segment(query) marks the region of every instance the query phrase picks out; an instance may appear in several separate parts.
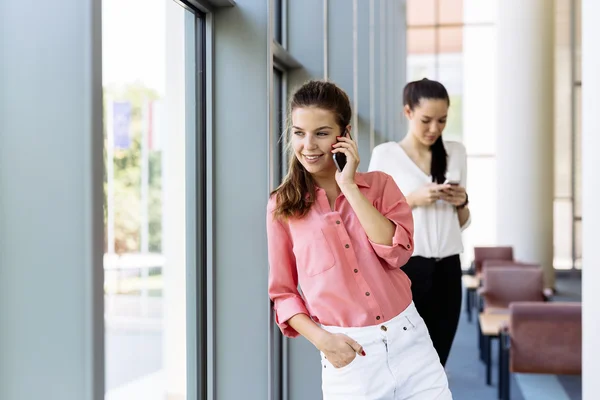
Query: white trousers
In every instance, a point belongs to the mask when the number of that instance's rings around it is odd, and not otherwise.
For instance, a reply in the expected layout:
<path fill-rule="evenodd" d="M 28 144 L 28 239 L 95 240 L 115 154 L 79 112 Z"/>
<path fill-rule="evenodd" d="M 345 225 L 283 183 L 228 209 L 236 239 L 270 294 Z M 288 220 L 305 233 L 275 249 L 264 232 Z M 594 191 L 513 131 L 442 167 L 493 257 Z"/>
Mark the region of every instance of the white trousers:
<path fill-rule="evenodd" d="M 375 326 L 352 328 L 321 326 L 331 333 L 343 333 L 355 340 L 363 347 L 367 356 L 357 356 L 348 366 L 337 369 L 321 353 L 322 371 L 323 400 L 452 400 L 446 375 L 433 346 L 427 328 L 412 302 L 403 312 L 389 321 Z"/>

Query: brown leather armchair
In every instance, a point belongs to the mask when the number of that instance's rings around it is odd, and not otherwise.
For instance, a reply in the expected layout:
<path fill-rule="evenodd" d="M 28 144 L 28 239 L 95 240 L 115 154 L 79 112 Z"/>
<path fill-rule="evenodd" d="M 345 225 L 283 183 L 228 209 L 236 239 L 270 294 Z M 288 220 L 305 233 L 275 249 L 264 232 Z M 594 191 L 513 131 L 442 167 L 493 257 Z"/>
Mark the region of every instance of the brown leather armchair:
<path fill-rule="evenodd" d="M 479 284 L 484 261 L 489 260 L 513 261 L 513 248 L 510 246 L 497 246 L 493 247 L 474 247 L 474 258 L 469 273 L 467 274 L 475 276 Z M 481 309 L 480 300 L 477 296 L 476 288 L 466 286 L 466 293 L 465 310 L 469 323 L 472 319 L 472 308 Z"/>
<path fill-rule="evenodd" d="M 483 271 L 483 285 L 479 292 L 484 302 L 483 309 L 494 308 L 508 308 L 511 302 L 520 301 L 546 301 L 543 292 L 543 272 L 540 266 L 533 267 L 513 266 L 499 266 L 491 268 L 485 268 Z"/>
<path fill-rule="evenodd" d="M 507 315 L 509 306 L 512 302 L 526 301 L 533 302 L 544 302 L 546 299 L 543 293 L 543 272 L 541 267 L 503 266 L 484 268 L 483 273 L 483 285 L 478 292 L 482 300 L 480 307 L 483 314 L 478 318 L 488 320 L 488 314 L 502 314 Z M 493 339 L 499 338 L 499 327 L 496 327 L 494 333 L 484 333 L 484 324 L 478 326 L 480 358 L 486 365 L 486 383 L 491 385 L 491 343 Z"/>
<path fill-rule="evenodd" d="M 501 333 L 500 352 L 499 398 L 503 400 L 510 400 L 510 373 L 526 373 L 580 375 L 582 371 L 582 314 L 581 303 L 537 302 L 515 302 L 510 304 L 509 326 Z"/>
<path fill-rule="evenodd" d="M 510 261 L 514 260 L 513 251 L 513 246 L 495 246 L 493 247 L 474 247 L 474 259 L 473 263 L 475 275 L 480 274 L 482 270 L 483 265 L 483 261 L 488 260 L 506 260 Z"/>
<path fill-rule="evenodd" d="M 485 259 L 482 263 L 482 272 L 487 268 L 502 267 L 508 266 L 523 267 L 540 267 L 540 265 L 535 263 L 529 263 L 518 261 L 512 260 L 490 259 Z"/>

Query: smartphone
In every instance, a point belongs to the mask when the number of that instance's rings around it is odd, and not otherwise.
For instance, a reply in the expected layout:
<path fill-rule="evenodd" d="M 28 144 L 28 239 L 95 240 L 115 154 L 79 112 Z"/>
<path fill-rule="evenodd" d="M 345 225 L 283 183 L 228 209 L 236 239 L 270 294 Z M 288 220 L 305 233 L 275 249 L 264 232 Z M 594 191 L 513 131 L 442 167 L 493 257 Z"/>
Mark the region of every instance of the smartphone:
<path fill-rule="evenodd" d="M 447 180 L 446 179 L 445 184 L 448 184 L 453 186 L 457 186 L 461 183 L 459 181 L 451 180 Z"/>
<path fill-rule="evenodd" d="M 343 172 L 342 171 L 346 164 L 347 160 L 346 155 L 343 153 L 339 152 L 333 154 L 333 159 L 336 166 L 339 172 Z M 341 136 L 346 136 L 347 131 L 344 131 L 343 135 Z"/>

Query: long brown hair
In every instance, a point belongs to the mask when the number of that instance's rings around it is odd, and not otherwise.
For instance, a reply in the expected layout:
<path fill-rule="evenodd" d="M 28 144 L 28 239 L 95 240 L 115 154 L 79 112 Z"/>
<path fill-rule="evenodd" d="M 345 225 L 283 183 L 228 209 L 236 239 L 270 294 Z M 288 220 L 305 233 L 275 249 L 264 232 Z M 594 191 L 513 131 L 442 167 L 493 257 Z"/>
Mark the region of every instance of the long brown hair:
<path fill-rule="evenodd" d="M 270 194 L 276 196 L 276 207 L 273 213 L 275 218 L 281 219 L 294 218 L 301 218 L 307 214 L 315 200 L 315 183 L 313 177 L 302 165 L 295 155 L 289 138 L 287 148 L 289 161 L 288 172 L 281 185 Z M 294 109 L 312 107 L 327 110 L 333 113 L 340 128 L 344 130 L 351 120 L 352 114 L 349 98 L 343 90 L 331 82 L 315 80 L 307 82 L 294 92 L 289 101 L 286 134 L 291 136 L 293 133 L 291 127 L 291 116 Z"/>

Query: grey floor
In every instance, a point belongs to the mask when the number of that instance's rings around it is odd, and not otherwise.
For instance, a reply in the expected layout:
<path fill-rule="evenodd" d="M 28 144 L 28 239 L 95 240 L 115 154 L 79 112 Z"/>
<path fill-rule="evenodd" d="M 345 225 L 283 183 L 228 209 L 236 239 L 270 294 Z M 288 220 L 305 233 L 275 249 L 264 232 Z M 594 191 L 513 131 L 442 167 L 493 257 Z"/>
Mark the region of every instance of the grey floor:
<path fill-rule="evenodd" d="M 492 386 L 486 386 L 485 381 L 485 366 L 478 358 L 477 326 L 474 319 L 470 324 L 462 311 L 458 330 L 446 368 L 454 400 L 497 400 L 497 369 L 492 369 Z M 535 386 L 539 386 L 539 381 L 532 380 L 530 376 L 518 376 L 512 375 L 511 382 L 511 400 L 578 400 L 582 399 L 581 388 L 581 376 L 558 376 L 540 377 L 540 379 L 553 379 L 563 390 L 555 391 L 552 397 L 537 394 Z M 581 301 L 581 278 L 576 274 L 557 278 L 557 293 L 553 301 Z M 493 366 L 496 366 L 497 347 L 492 347 Z M 496 340 L 493 346 L 497 346 Z"/>

